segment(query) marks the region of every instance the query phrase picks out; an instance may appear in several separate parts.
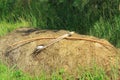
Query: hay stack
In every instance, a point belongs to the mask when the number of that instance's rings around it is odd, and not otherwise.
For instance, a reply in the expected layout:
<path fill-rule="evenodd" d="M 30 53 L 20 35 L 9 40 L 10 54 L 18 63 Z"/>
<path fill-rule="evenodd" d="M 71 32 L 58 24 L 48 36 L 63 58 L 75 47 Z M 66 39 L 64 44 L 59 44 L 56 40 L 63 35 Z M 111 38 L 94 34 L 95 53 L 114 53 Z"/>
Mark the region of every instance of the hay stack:
<path fill-rule="evenodd" d="M 21 28 L 23 29 L 18 29 L 6 36 L 1 38 L 0 43 L 0 52 L 1 57 L 3 60 L 7 60 L 7 63 L 11 66 L 15 65 L 16 64 L 18 68 L 24 71 L 24 72 L 28 72 L 32 74 L 36 74 L 41 72 L 42 71 L 46 71 L 47 73 L 51 73 L 62 68 L 63 69 L 67 72 L 74 75 L 78 75 L 77 74 L 78 67 L 91 67 L 95 64 L 100 65 L 98 66 L 104 67 L 105 70 L 109 70 L 110 69 L 110 65 L 112 64 L 114 65 L 116 61 L 116 54 L 117 54 L 116 50 L 110 43 L 105 40 L 99 39 L 94 37 L 76 34 L 74 34 L 70 37 L 84 38 L 89 39 L 87 40 L 74 40 L 64 39 L 47 48 L 46 49 L 41 51 L 36 57 L 31 56 L 34 50 L 37 45 L 46 43 L 51 40 L 50 39 L 46 39 L 34 41 L 27 44 L 21 45 L 23 43 L 20 43 L 14 46 L 14 48 L 8 47 L 8 45 L 14 44 L 14 43 L 19 41 L 36 37 L 52 37 L 52 38 L 60 36 L 67 33 L 69 31 L 60 30 L 62 31 L 57 31 L 41 30 L 37 30 L 29 28 Z M 97 41 L 99 42 L 89 41 L 90 38 L 91 39 Z M 105 44 L 98 43 L 101 42 Z M 22 45 L 19 47 L 17 46 Z"/>

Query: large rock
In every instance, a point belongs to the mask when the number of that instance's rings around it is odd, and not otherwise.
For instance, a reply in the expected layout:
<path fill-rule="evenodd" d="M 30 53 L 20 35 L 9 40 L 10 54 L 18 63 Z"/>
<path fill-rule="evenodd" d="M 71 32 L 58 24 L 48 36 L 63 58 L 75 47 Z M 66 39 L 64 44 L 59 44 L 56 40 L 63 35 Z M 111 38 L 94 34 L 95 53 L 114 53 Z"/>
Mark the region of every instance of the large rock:
<path fill-rule="evenodd" d="M 29 28 L 20 28 L 22 29 L 18 29 L 9 34 L 5 36 L 0 38 L 0 54 L 2 61 L 6 61 L 9 66 L 17 65 L 17 68 L 21 69 L 22 71 L 27 72 L 33 74 L 37 74 L 43 71 L 44 71 L 49 74 L 50 74 L 55 71 L 60 69 L 64 69 L 67 72 L 71 74 L 76 75 L 79 73 L 77 72 L 79 67 L 90 68 L 94 66 L 95 64 L 99 66 L 104 68 L 106 71 L 110 70 L 111 66 L 111 65 L 115 66 L 117 61 L 115 60 L 117 59 L 116 56 L 117 55 L 116 48 L 109 43 L 108 41 L 90 36 L 81 35 L 76 33 L 71 36 L 70 39 L 65 39 L 62 40 L 54 44 L 43 50 L 37 55 L 33 57 L 33 55 L 31 55 L 36 47 L 38 45 L 47 43 L 49 41 L 53 38 L 58 37 L 64 34 L 68 33 L 68 31 L 61 30 L 59 31 L 42 30 L 38 30 Z M 33 41 L 29 43 L 25 44 L 18 41 L 25 40 L 23 41 L 33 38 L 35 39 L 35 37 L 50 37 L 51 39 L 44 39 Z M 17 41 L 18 43 L 12 47 L 9 46 L 16 43 Z M 70 40 L 74 37 L 79 38 Z"/>

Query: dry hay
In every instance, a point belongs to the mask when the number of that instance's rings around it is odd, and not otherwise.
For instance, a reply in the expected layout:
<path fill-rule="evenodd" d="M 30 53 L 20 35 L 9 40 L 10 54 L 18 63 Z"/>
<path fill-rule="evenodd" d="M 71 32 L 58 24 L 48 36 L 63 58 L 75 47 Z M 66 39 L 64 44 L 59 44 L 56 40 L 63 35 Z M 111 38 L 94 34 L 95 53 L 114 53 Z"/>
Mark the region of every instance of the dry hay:
<path fill-rule="evenodd" d="M 34 50 L 37 45 L 46 43 L 46 42 L 50 41 L 50 39 L 46 39 L 38 40 L 19 46 L 19 45 L 23 43 L 20 43 L 14 46 L 16 48 L 12 48 L 8 47 L 8 46 L 13 44 L 22 40 L 30 39 L 36 37 L 47 37 L 54 38 L 62 35 L 68 33 L 68 31 L 61 30 L 59 31 L 42 30 L 38 30 L 29 28 L 22 28 L 14 31 L 8 35 L 5 35 L 7 36 L 1 38 L 0 41 L 0 50 L 1 59 L 7 61 L 8 65 L 13 66 L 13 65 L 17 65 L 17 67 L 25 72 L 28 72 L 32 74 L 36 74 L 42 72 L 40 71 L 44 71 L 48 73 L 51 73 L 62 68 L 63 69 L 67 72 L 74 75 L 78 75 L 77 74 L 78 67 L 92 67 L 95 63 L 100 66 L 103 67 L 104 67 L 105 70 L 110 70 L 111 64 L 113 65 L 116 64 L 116 57 L 117 53 L 115 48 L 107 41 L 102 39 L 100 39 L 90 36 L 80 35 L 75 33 L 70 37 L 74 37 L 81 38 L 81 40 L 76 40 L 64 39 L 56 43 L 42 51 L 35 57 L 31 56 Z M 89 40 L 93 40 L 94 41 L 89 41 Z M 84 39 L 85 37 L 85 41 Z M 96 42 L 97 41 L 99 42 Z M 99 43 L 100 42 L 102 43 Z M 103 43 L 105 44 L 102 44 Z"/>

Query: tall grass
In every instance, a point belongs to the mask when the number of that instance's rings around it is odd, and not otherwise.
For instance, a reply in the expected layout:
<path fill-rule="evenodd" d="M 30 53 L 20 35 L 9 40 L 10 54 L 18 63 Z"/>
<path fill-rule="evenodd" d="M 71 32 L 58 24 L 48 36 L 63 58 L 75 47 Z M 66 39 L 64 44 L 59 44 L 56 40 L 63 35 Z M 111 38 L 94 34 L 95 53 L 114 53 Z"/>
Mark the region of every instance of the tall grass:
<path fill-rule="evenodd" d="M 108 74 L 106 74 L 106 73 L 103 68 L 102 68 L 98 66 L 93 66 L 91 70 L 91 68 L 85 68 L 87 69 L 83 68 L 83 67 L 78 70 L 79 74 L 75 77 L 74 76 L 69 74 L 64 71 L 64 69 L 62 69 L 58 71 L 54 72 L 50 75 L 46 75 L 45 72 L 42 72 L 40 75 L 36 76 L 31 76 L 28 74 L 23 73 L 21 70 L 16 70 L 14 65 L 12 68 L 9 68 L 2 63 L 0 61 L 0 80 L 118 80 L 120 78 L 119 76 L 118 69 L 116 68 L 111 68 L 113 69 L 108 76 Z"/>
<path fill-rule="evenodd" d="M 115 16 L 117 17 L 113 17 L 115 18 L 111 21 L 106 21 L 102 18 L 99 18 L 101 19 L 97 22 L 95 24 L 90 30 L 90 33 L 89 34 L 97 37 L 106 39 L 116 46 L 119 47 L 120 47 L 120 34 L 119 36 L 120 32 L 120 16 Z"/>
<path fill-rule="evenodd" d="M 21 19 L 22 20 L 14 23 L 5 21 L 1 21 L 0 24 L 0 36 L 2 36 L 16 29 L 17 28 L 29 26 L 29 23 Z"/>
<path fill-rule="evenodd" d="M 120 11 L 118 11 L 118 6 L 120 2 L 119 0 L 107 0 L 103 1 L 97 0 L 93 1 L 87 0 L 60 0 L 56 1 L 52 0 L 35 0 L 37 1 L 31 0 L 0 0 L 0 37 L 3 36 L 17 28 L 27 26 L 32 26 L 36 28 L 49 29 L 60 29 L 73 30 L 81 34 L 83 34 L 92 35 L 100 38 L 104 38 L 108 40 L 117 47 L 120 47 L 120 14 L 119 16 Z M 45 74 L 41 74 L 40 76 L 32 77 L 29 75 L 24 74 L 22 71 L 18 70 L 14 70 L 14 66 L 13 68 L 9 68 L 0 62 L 0 80 L 44 80 L 48 79 Z M 108 80 L 112 79 L 113 80 L 117 80 L 119 76 L 117 68 L 113 68 L 113 71 L 111 72 L 111 76 L 106 75 L 106 73 L 102 68 L 98 68 L 94 67 L 93 70 L 94 71 L 88 70 L 83 71 L 79 76 L 78 75 L 79 80 Z M 64 74 L 65 74 L 63 70 L 61 72 L 61 70 L 59 71 L 63 74 L 59 74 L 58 72 L 53 73 L 49 78 L 50 80 L 64 80 L 63 78 Z M 74 80 L 74 78 L 70 75 L 66 75 L 66 79 L 70 80 Z"/>
<path fill-rule="evenodd" d="M 37 76 L 33 77 L 29 76 L 31 75 L 26 74 L 19 70 L 14 69 L 14 65 L 12 68 L 9 68 L 4 64 L 0 62 L 0 80 L 64 80 L 66 79 L 71 80 L 75 80 L 75 79 L 72 75 L 67 75 L 69 74 L 65 73 L 63 69 L 59 70 L 61 71 L 55 72 L 51 75 L 47 77 L 47 75 L 43 73 Z M 79 70 L 78 69 L 79 74 L 77 78 L 76 79 L 82 80 L 108 80 L 112 79 L 113 80 L 117 80 L 119 78 L 118 69 L 119 68 L 112 68 L 111 74 L 108 76 L 105 71 L 101 67 L 95 66 L 91 69 L 93 70 L 89 69 L 85 70 L 86 69 L 82 68 Z M 112 35 L 111 32 L 115 30 L 112 29 L 108 27 L 112 25 L 108 24 L 110 23 L 106 24 L 108 22 L 105 22 L 105 21 L 101 19 L 100 21 L 95 24 L 93 29 L 90 30 L 92 36 L 95 32 L 96 34 L 95 36 L 101 37 L 101 32 L 102 32 L 103 34 L 104 30 L 105 30 L 109 32 L 110 30 L 110 33 L 104 33 L 104 36 L 105 38 L 108 37 L 108 39 L 113 36 Z M 0 36 L 3 36 L 8 33 L 15 29 L 20 27 L 29 26 L 29 23 L 23 20 L 19 21 L 21 22 L 11 23 L 9 21 L 9 23 L 6 21 L 2 21 L 0 24 Z M 118 24 L 118 26 L 115 26 L 119 28 L 115 31 L 120 30 L 119 27 L 119 17 L 115 17 L 115 25 Z M 102 25 L 103 25 L 102 27 L 101 25 Z M 101 27 L 100 29 L 100 25 Z M 98 31 L 102 31 L 100 32 Z M 105 26 L 107 27 L 104 27 Z"/>
<path fill-rule="evenodd" d="M 0 80 L 32 80 L 32 78 L 26 74 L 24 74 L 19 70 L 14 70 L 14 66 L 13 68 L 9 68 L 6 66 L 4 66 L 6 65 L 0 62 Z"/>
<path fill-rule="evenodd" d="M 30 25 L 38 28 L 47 29 L 58 29 L 58 30 L 62 29 L 69 30 L 73 30 L 81 34 L 93 35 L 101 38 L 105 38 L 111 42 L 113 44 L 118 47 L 120 47 L 119 42 L 120 37 L 119 36 L 119 27 L 120 29 L 119 22 L 119 18 L 116 17 L 119 16 L 120 16 L 119 6 L 120 2 L 119 0 L 107 0 L 103 1 L 97 0 L 69 0 L 56 0 L 58 1 L 50 0 L 35 0 L 37 1 L 31 0 L 0 0 L 0 20 L 5 20 L 8 22 L 17 22 L 21 20 L 18 18 L 21 18 L 30 23 Z"/>

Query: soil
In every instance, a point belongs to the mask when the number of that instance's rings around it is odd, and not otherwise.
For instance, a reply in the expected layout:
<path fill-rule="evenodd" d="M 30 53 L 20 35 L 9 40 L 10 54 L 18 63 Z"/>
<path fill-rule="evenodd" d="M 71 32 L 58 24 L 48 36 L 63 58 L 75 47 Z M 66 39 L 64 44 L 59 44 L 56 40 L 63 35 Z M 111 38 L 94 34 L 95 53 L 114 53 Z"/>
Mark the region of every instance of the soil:
<path fill-rule="evenodd" d="M 37 45 L 45 44 L 45 43 L 49 42 L 53 38 L 58 37 L 65 34 L 69 32 L 70 31 L 60 30 L 61 31 L 53 30 L 41 30 L 30 28 L 20 28 L 3 37 L 0 38 L 0 60 L 1 58 L 4 63 L 5 61 L 7 65 L 12 66 L 16 65 L 16 68 L 18 68 L 25 72 L 27 72 L 33 75 L 36 75 L 44 71 L 48 74 L 50 74 L 58 70 L 63 69 L 70 74 L 74 75 L 78 75 L 78 70 L 80 67 L 89 68 L 93 67 L 95 64 L 99 66 L 99 67 L 103 67 L 106 71 L 110 71 L 111 69 L 111 65 L 114 66 L 116 65 L 118 54 L 120 54 L 116 51 L 117 49 L 107 41 L 104 39 L 99 39 L 92 36 L 82 35 L 76 33 L 71 36 L 71 37 L 84 38 L 88 39 L 89 40 L 84 40 L 84 39 L 79 40 L 71 39 L 73 40 L 68 39 L 64 39 L 52 45 L 38 53 L 38 55 L 34 56 L 32 54 L 34 51 Z M 32 41 L 30 42 L 25 44 L 21 43 L 21 42 L 11 47 L 9 46 L 23 40 L 26 40 L 31 39 L 37 37 L 50 37 L 51 39 L 44 39 Z M 90 38 L 91 39 L 94 41 L 89 41 Z M 105 44 L 100 44 L 103 43 Z"/>

